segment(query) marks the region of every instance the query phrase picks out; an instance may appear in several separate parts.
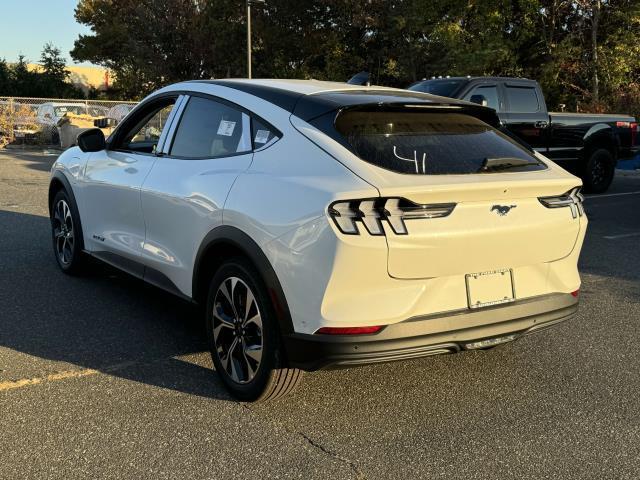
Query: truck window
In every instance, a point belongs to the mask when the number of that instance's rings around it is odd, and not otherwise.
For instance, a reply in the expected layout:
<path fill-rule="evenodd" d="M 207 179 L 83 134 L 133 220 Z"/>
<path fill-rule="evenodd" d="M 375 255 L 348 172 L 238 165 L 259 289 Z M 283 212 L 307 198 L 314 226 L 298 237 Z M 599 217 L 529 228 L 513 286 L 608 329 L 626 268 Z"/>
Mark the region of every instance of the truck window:
<path fill-rule="evenodd" d="M 531 87 L 512 86 L 506 85 L 507 98 L 509 103 L 509 111 L 517 113 L 532 113 L 540 111 L 540 106 L 535 88 Z"/>
<path fill-rule="evenodd" d="M 452 97 L 456 90 L 463 84 L 465 80 L 437 79 L 439 80 L 432 80 L 420 82 L 413 85 L 408 88 L 409 90 L 432 94 L 435 95 L 447 97 Z"/>
<path fill-rule="evenodd" d="M 497 87 L 492 85 L 490 86 L 479 86 L 475 88 L 464 97 L 464 100 L 469 101 L 473 95 L 480 95 L 484 96 L 487 101 L 487 106 L 499 112 L 499 99 L 497 89 Z"/>

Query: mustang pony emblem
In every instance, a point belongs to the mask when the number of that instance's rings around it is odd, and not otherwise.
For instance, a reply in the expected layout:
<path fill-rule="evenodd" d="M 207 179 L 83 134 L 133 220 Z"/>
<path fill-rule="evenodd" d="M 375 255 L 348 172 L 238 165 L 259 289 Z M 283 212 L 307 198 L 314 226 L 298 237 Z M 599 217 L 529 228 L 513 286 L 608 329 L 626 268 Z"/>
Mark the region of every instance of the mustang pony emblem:
<path fill-rule="evenodd" d="M 493 205 L 490 211 L 497 211 L 497 213 L 501 216 L 505 216 L 511 209 L 516 208 L 516 205 L 509 205 L 511 206 L 503 205 Z"/>

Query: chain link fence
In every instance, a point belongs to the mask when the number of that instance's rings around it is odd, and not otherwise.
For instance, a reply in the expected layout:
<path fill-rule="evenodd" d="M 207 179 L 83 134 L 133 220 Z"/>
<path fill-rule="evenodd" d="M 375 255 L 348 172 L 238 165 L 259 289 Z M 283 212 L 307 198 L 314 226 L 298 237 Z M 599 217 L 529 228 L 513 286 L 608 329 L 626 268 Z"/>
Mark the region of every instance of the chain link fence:
<path fill-rule="evenodd" d="M 78 133 L 84 129 L 93 127 L 94 120 L 102 118 L 110 118 L 119 123 L 133 108 L 138 102 L 122 101 L 87 100 L 15 97 L 0 97 L 0 148 L 10 145 L 30 144 L 35 145 L 67 147 L 73 144 Z"/>

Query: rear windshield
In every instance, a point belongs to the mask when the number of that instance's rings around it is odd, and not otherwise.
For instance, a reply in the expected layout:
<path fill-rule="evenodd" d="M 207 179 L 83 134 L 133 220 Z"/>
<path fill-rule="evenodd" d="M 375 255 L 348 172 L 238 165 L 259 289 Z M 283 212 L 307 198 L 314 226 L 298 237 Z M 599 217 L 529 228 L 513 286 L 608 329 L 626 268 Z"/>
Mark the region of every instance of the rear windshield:
<path fill-rule="evenodd" d="M 452 97 L 454 93 L 466 80 L 451 80 L 447 79 L 445 80 L 432 80 L 420 82 L 413 85 L 408 88 L 410 90 L 442 96 L 448 97 Z"/>
<path fill-rule="evenodd" d="M 433 112 L 352 111 L 342 112 L 336 119 L 335 127 L 362 160 L 380 167 L 403 174 L 425 174 L 430 175 L 487 173 L 528 171 L 546 169 L 545 165 L 536 159 L 529 150 L 487 124 L 471 116 L 459 113 Z"/>

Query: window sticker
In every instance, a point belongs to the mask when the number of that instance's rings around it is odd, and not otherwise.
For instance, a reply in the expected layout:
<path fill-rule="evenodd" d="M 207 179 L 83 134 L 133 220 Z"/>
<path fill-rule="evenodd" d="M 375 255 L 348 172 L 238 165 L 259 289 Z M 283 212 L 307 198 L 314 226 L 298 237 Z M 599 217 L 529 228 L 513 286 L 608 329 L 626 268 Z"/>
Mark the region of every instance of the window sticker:
<path fill-rule="evenodd" d="M 232 136 L 235 128 L 236 122 L 230 121 L 222 120 L 219 125 L 219 127 L 217 133 L 218 135 L 227 136 Z"/>
<path fill-rule="evenodd" d="M 256 143 L 264 144 L 267 143 L 270 134 L 270 130 L 257 130 L 254 141 Z"/>

